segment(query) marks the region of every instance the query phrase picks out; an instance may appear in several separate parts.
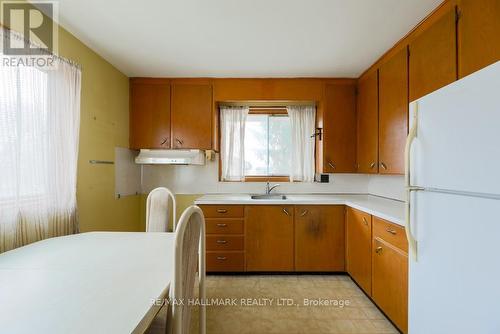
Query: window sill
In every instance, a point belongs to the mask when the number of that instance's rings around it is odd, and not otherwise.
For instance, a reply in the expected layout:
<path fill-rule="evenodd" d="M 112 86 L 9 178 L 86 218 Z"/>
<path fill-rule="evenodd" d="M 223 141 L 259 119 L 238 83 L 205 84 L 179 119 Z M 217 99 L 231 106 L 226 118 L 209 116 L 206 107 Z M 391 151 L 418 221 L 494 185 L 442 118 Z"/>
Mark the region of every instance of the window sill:
<path fill-rule="evenodd" d="M 287 176 L 246 176 L 245 178 L 245 182 L 289 182 L 290 180 L 291 179 Z"/>

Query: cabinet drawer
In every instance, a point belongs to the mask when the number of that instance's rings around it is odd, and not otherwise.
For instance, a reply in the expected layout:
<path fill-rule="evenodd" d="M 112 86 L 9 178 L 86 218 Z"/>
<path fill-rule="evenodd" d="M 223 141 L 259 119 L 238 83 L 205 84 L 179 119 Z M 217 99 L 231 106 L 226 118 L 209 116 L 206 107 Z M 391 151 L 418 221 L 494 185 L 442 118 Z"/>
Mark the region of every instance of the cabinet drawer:
<path fill-rule="evenodd" d="M 379 238 L 408 253 L 408 243 L 407 241 L 404 227 L 398 225 L 384 220 L 377 217 L 373 216 L 373 238 Z"/>
<path fill-rule="evenodd" d="M 244 236 L 226 235 L 210 235 L 206 237 L 206 249 L 209 251 L 233 250 L 239 250 L 244 251 Z"/>
<path fill-rule="evenodd" d="M 243 234 L 244 230 L 243 219 L 213 219 L 207 218 L 205 222 L 206 226 L 206 234 Z"/>
<path fill-rule="evenodd" d="M 207 272 L 237 272 L 244 271 L 244 252 L 207 252 L 206 256 Z"/>
<path fill-rule="evenodd" d="M 202 208 L 205 218 L 243 218 L 244 214 L 244 206 L 236 205 L 204 205 L 200 207 Z"/>

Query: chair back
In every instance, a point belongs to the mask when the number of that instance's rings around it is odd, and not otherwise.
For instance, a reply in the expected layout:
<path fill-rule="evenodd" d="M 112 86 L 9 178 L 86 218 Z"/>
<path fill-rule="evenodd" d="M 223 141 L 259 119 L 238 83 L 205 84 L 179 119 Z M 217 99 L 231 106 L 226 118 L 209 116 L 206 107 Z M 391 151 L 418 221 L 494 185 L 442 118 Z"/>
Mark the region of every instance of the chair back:
<path fill-rule="evenodd" d="M 172 205 L 172 220 L 173 232 L 176 228 L 176 203 L 174 194 L 168 189 L 164 187 L 160 187 L 152 190 L 147 197 L 146 208 L 146 232 L 167 232 L 169 224 L 169 212 L 170 210 L 169 203 L 170 198 Z"/>

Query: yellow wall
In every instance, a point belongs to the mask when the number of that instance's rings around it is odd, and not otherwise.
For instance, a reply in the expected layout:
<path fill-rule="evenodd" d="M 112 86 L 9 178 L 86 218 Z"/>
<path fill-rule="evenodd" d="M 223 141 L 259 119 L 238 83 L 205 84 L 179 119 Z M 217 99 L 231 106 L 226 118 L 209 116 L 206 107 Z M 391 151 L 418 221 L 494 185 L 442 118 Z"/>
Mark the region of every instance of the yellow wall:
<path fill-rule="evenodd" d="M 114 160 L 114 150 L 116 146 L 128 147 L 129 131 L 129 78 L 122 73 L 63 28 L 59 27 L 58 54 L 74 61 L 82 66 L 81 110 L 79 152 L 77 190 L 77 202 L 80 228 L 82 232 L 98 230 L 123 231 L 139 231 L 141 227 L 141 205 L 140 196 L 131 196 L 118 199 L 114 199 L 114 165 L 91 165 L 88 161 L 92 159 L 107 160 Z M 19 31 L 19 27 L 13 26 L 11 28 Z"/>
<path fill-rule="evenodd" d="M 129 127 L 129 80 L 126 76 L 64 29 L 59 28 L 59 54 L 82 65 L 81 111 L 77 195 L 80 228 L 81 232 L 97 230 L 140 231 L 140 196 L 131 196 L 118 199 L 114 199 L 114 165 L 91 165 L 88 161 L 92 159 L 107 160 L 114 160 L 114 150 L 116 146 L 128 147 Z"/>

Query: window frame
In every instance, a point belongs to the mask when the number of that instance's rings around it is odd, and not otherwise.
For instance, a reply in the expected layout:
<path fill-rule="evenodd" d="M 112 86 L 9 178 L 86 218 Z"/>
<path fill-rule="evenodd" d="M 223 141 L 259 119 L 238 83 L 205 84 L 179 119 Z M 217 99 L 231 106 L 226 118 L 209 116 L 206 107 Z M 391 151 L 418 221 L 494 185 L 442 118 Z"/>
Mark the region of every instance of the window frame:
<path fill-rule="evenodd" d="M 290 182 L 290 175 L 249 175 L 245 176 L 244 181 L 232 181 L 222 180 L 221 175 L 221 170 L 222 164 L 221 157 L 219 154 L 219 181 L 222 182 L 277 182 Z M 265 115 L 288 116 L 287 108 L 283 106 L 279 106 L 275 107 L 249 107 L 249 114 L 260 115 Z"/>

